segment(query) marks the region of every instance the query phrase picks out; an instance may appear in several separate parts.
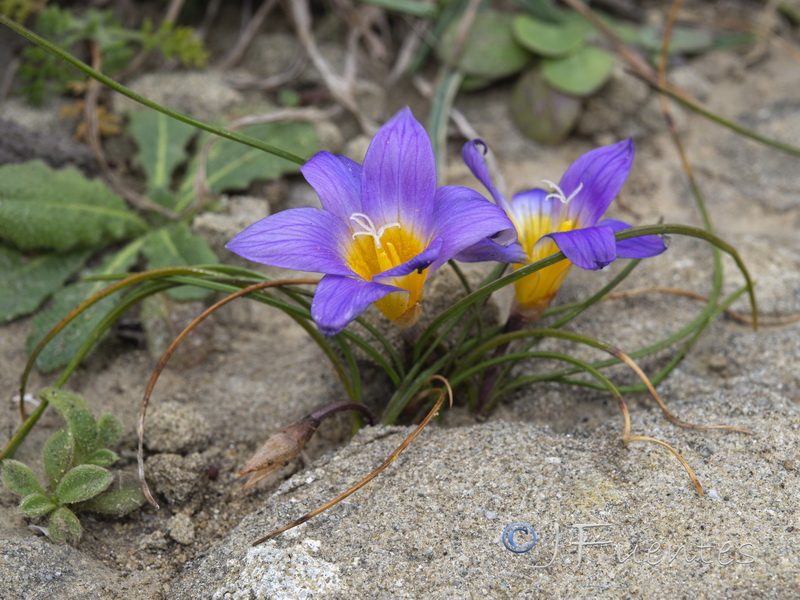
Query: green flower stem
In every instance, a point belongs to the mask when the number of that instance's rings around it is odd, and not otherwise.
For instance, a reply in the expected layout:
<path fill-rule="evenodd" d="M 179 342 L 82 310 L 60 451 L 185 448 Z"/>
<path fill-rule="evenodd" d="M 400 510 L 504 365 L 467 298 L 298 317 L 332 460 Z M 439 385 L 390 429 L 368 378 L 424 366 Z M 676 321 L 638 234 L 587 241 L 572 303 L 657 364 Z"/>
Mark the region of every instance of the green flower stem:
<path fill-rule="evenodd" d="M 136 93 L 86 64 L 62 49 L 4 15 L 0 15 L 0 23 L 6 26 L 27 39 L 96 80 L 129 98 L 179 121 L 208 132 L 261 150 L 301 165 L 305 163 L 306 159 L 251 137 L 206 123 L 164 107 Z"/>

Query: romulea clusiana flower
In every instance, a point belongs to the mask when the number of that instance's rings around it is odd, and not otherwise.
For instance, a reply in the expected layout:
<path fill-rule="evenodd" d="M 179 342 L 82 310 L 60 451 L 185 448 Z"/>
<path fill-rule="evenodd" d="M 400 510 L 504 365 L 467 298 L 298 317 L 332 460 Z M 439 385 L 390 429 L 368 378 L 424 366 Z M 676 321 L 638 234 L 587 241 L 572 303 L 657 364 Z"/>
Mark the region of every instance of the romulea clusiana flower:
<path fill-rule="evenodd" d="M 310 207 L 289 209 L 269 216 L 253 224 L 234 237 L 226 247 L 247 259 L 273 266 L 322 273 L 311 307 L 312 317 L 322 332 L 329 335 L 340 332 L 372 303 L 388 318 L 402 328 L 413 326 L 421 315 L 424 283 L 427 277 L 455 255 L 485 238 L 491 238 L 500 248 L 515 241 L 514 226 L 503 210 L 472 189 L 456 186 L 437 187 L 435 159 L 429 136 L 406 107 L 379 129 L 369 147 L 362 165 L 346 157 L 324 152 L 317 153 L 301 167 L 301 172 L 320 197 L 322 209 Z"/>

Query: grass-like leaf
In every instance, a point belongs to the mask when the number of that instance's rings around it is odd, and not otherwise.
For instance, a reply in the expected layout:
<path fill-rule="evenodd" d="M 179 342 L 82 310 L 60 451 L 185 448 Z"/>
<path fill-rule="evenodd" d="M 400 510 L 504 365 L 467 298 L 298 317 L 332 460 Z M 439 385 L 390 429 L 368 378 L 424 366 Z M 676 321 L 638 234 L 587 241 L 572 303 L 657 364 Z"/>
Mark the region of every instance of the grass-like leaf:
<path fill-rule="evenodd" d="M 111 484 L 114 476 L 107 470 L 97 465 L 83 464 L 75 467 L 66 473 L 56 488 L 55 493 L 61 503 L 70 504 L 87 500 L 106 490 Z"/>
<path fill-rule="evenodd" d="M 125 205 L 124 200 L 112 192 L 101 182 L 89 181 L 76 169 L 53 170 L 40 160 L 27 163 L 0 167 L 0 236 L 23 250 L 48 249 L 63 251 L 81 247 L 97 247 L 128 238 L 146 231 L 147 224 Z"/>
<path fill-rule="evenodd" d="M 86 336 L 116 302 L 116 298 L 110 297 L 103 300 L 81 314 L 52 340 L 44 349 L 37 359 L 37 365 L 41 371 L 49 371 L 66 365 L 82 344 Z M 26 343 L 26 348 L 29 354 L 44 336 L 66 315 L 88 297 L 107 286 L 105 281 L 77 282 L 54 294 L 51 304 L 32 319 L 32 331 Z M 115 274 L 128 271 L 134 264 L 145 238 L 139 238 L 118 252 L 107 257 L 98 268 L 85 271 L 86 276 Z"/>
<path fill-rule="evenodd" d="M 143 252 L 148 261 L 148 268 L 154 268 L 200 264 L 211 264 L 217 262 L 217 258 L 204 239 L 193 234 L 185 223 L 177 223 L 157 230 L 148 235 L 143 248 Z M 176 300 L 198 300 L 207 297 L 210 292 L 201 288 L 185 286 L 173 289 L 168 292 Z"/>
<path fill-rule="evenodd" d="M 2 477 L 3 484 L 11 491 L 15 494 L 21 496 L 28 496 L 35 493 L 44 493 L 44 489 L 39 482 L 32 470 L 26 465 L 18 461 L 12 459 L 8 459 L 3 462 Z"/>
<path fill-rule="evenodd" d="M 0 246 L 0 323 L 9 321 L 34 311 L 85 263 L 91 253 L 91 250 L 78 250 L 66 253 L 47 254 L 24 260 L 22 254 L 11 248 Z"/>

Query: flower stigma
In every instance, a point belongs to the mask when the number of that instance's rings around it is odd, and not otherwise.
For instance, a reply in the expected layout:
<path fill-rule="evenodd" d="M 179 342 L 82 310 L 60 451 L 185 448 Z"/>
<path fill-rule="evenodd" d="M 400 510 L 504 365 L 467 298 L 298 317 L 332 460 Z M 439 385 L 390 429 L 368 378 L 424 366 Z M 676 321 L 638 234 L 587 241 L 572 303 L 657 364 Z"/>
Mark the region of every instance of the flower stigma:
<path fill-rule="evenodd" d="M 579 183 L 578 187 L 567 197 L 561 188 L 553 182 L 545 179 L 541 182 L 547 184 L 550 188 L 556 190 L 546 196 L 545 200 L 553 198 L 560 200 L 562 204 L 566 205 L 579 194 L 583 187 L 583 183 Z"/>

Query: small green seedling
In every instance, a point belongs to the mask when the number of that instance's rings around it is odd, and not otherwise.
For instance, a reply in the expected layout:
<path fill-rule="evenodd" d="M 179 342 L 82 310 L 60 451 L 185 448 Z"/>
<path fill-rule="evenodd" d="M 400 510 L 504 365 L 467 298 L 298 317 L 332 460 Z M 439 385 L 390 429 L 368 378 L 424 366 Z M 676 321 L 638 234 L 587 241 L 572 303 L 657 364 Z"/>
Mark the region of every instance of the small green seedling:
<path fill-rule="evenodd" d="M 43 449 L 43 463 L 49 486 L 45 488 L 26 464 L 10 459 L 3 461 L 2 482 L 9 490 L 22 497 L 18 511 L 28 519 L 47 518 L 45 532 L 56 543 L 76 543 L 81 538 L 82 528 L 75 512 L 80 510 L 119 516 L 125 515 L 143 504 L 144 497 L 135 477 L 120 473 L 113 473 L 107 469 L 119 459 L 118 455 L 107 447 L 122 435 L 122 425 L 114 416 L 105 414 L 95 421 L 83 398 L 73 393 L 53 388 L 42 391 L 41 396 L 53 405 L 66 422 L 67 426 L 50 437 Z"/>

